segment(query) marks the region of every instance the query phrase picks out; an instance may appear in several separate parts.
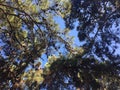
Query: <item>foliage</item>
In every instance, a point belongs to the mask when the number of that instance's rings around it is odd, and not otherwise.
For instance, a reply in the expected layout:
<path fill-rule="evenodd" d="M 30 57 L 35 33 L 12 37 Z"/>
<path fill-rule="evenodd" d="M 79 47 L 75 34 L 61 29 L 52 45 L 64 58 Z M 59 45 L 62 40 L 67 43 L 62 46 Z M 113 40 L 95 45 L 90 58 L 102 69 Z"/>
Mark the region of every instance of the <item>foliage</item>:
<path fill-rule="evenodd" d="M 60 6 L 58 1 L 53 1 L 53 4 L 48 3 L 51 1 L 47 0 L 36 1 L 32 0 L 1 0 L 0 3 L 0 39 L 3 45 L 1 47 L 1 59 L 0 64 L 1 64 L 0 68 L 1 74 L 0 80 L 1 88 L 4 83 L 5 85 L 4 89 L 7 86 L 11 86 L 10 83 L 11 83 L 13 87 L 15 83 L 17 78 L 21 78 L 21 76 L 25 71 L 25 69 L 29 66 L 27 65 L 33 66 L 34 63 L 37 58 L 40 58 L 43 53 L 47 55 L 51 55 L 52 53 L 52 51 L 59 51 L 59 47 L 60 43 L 64 44 L 64 45 L 69 47 L 70 50 L 70 46 L 68 42 L 60 36 L 61 34 L 59 26 L 55 21 L 53 17 L 58 16 L 59 8 L 57 10 L 55 7 L 57 3 L 58 7 Z M 63 12 L 66 11 L 64 7 L 59 9 L 63 11 Z M 47 6 L 45 7 L 44 8 L 44 3 Z M 64 13 L 64 14 L 68 15 L 65 13 Z"/>
<path fill-rule="evenodd" d="M 80 41 L 86 41 L 86 43 L 82 46 L 85 48 L 87 48 L 87 53 L 89 53 L 88 55 L 92 54 L 93 56 L 93 53 L 97 55 L 96 56 L 102 60 L 106 59 L 104 58 L 111 60 L 117 60 L 118 57 L 119 59 L 119 55 L 115 55 L 115 54 L 119 44 L 120 44 L 120 39 L 118 35 L 119 35 L 119 17 L 120 13 L 119 11 L 120 7 L 118 6 L 119 0 L 113 0 L 115 1 L 109 0 L 97 0 L 99 1 L 91 0 L 71 0 L 72 4 L 71 13 L 68 17 L 65 18 L 66 23 L 66 27 L 73 28 L 74 26 L 74 22 L 77 20 L 79 23 L 77 27 L 78 32 L 79 30 L 78 36 Z M 118 45 L 116 45 L 117 43 Z"/>
<path fill-rule="evenodd" d="M 116 90 L 120 84 L 120 56 L 117 50 L 120 44 L 120 39 L 119 35 L 120 33 L 119 22 L 120 18 L 120 13 L 119 8 L 120 10 L 119 0 L 86 0 L 0 0 L 0 61 L 0 90 L 9 89 L 17 90 L 20 89 L 31 89 L 36 90 L 44 88 L 51 90 L 68 89 L 66 90 L 83 89 L 88 90 L 91 88 L 94 90 L 101 89 Z M 69 36 L 69 32 L 75 27 L 74 22 L 78 21 L 77 31 L 78 29 L 78 37 L 80 42 L 85 42 L 79 47 L 73 47 L 72 41 L 73 37 Z M 61 30 L 61 26 L 56 22 L 55 17 L 59 17 L 64 20 L 65 24 L 65 28 Z M 41 68 L 42 59 L 43 54 L 47 56 L 48 62 L 46 63 L 44 68 Z M 41 61 L 37 61 L 40 57 Z"/>
<path fill-rule="evenodd" d="M 71 11 L 70 15 L 65 18 L 64 18 L 66 22 L 66 27 L 73 29 L 74 27 L 74 22 L 77 21 L 78 23 L 77 29 L 79 33 L 78 34 L 79 39 L 82 43 L 84 41 L 85 43 L 81 46 L 85 49 L 84 53 L 83 58 L 91 58 L 98 59 L 97 62 L 102 63 L 109 61 L 112 65 L 109 66 L 118 71 L 115 73 L 120 79 L 119 73 L 120 71 L 120 55 L 118 50 L 117 52 L 118 48 L 119 50 L 120 40 L 119 34 L 120 30 L 118 22 L 119 24 L 120 10 L 119 12 L 120 7 L 119 5 L 120 1 L 118 0 L 97 0 L 99 1 L 93 0 L 71 0 Z M 106 75 L 110 75 L 109 73 L 115 70 L 109 70 L 111 71 L 106 71 L 105 78 L 106 77 L 110 80 L 111 77 Z M 108 83 L 114 83 L 114 80 L 112 81 L 108 81 Z M 117 85 L 113 84 L 116 86 L 114 87 L 120 86 L 116 84 Z M 103 80 L 104 84 L 106 82 Z M 101 71 L 105 71 L 103 70 L 98 70 Z M 104 65 L 103 68 L 105 69 Z M 115 68 L 116 66 L 117 68 L 117 69 Z M 106 80 L 108 79 L 104 78 Z M 114 65 L 115 67 L 112 66 Z M 110 86 L 109 84 L 108 87 Z M 117 72 L 118 74 L 116 74 Z M 102 74 L 101 75 L 102 77 Z M 102 80 L 101 81 L 102 83 Z M 118 82 L 119 84 L 119 81 Z"/>
<path fill-rule="evenodd" d="M 109 89 L 113 82 L 114 83 L 118 83 L 112 88 L 120 86 L 118 85 L 119 81 L 120 75 L 119 77 L 120 65 L 120 56 L 118 51 L 117 53 L 117 49 L 119 49 L 120 42 L 119 31 L 119 22 L 120 10 L 119 12 L 120 6 L 117 4 L 119 4 L 119 0 L 115 0 L 114 2 L 111 0 L 101 0 L 97 1 L 93 0 L 94 1 L 88 0 L 71 0 L 71 12 L 69 16 L 64 17 L 64 19 L 66 23 L 66 27 L 70 29 L 74 29 L 74 22 L 79 22 L 77 27 L 79 40 L 82 42 L 84 41 L 86 43 L 82 45 L 82 47 L 84 51 L 82 55 L 83 56 L 79 58 L 86 62 L 84 64 L 78 66 L 81 66 L 85 67 L 87 63 L 88 67 L 87 70 L 81 70 L 83 68 L 81 67 L 79 68 L 76 63 L 75 64 L 68 59 L 64 60 L 60 59 L 61 60 L 56 61 L 49 65 L 50 66 L 50 70 L 48 70 L 53 72 L 51 73 L 53 74 L 47 75 L 52 76 L 48 78 L 52 78 L 51 83 L 53 83 L 47 86 L 46 84 L 46 88 L 55 88 L 65 86 L 65 81 L 64 77 L 70 78 L 70 82 L 72 78 L 73 79 L 74 75 L 78 75 L 76 72 L 80 73 L 79 69 L 82 71 L 85 79 L 84 81 L 82 78 L 75 77 L 77 78 L 75 81 L 73 80 L 72 81 L 75 86 L 75 87 L 82 88 L 90 89 L 90 87 L 96 90 L 96 89 L 100 88 L 102 89 L 106 88 Z M 70 72 L 67 67 L 68 65 L 64 65 L 65 62 L 69 62 L 67 64 L 71 63 L 70 64 Z M 69 76 L 69 74 L 67 76 L 66 71 L 67 73 L 71 73 L 73 74 Z M 82 82 L 78 80 L 83 80 L 83 84 L 79 82 Z M 92 57 L 93 61 L 94 62 L 89 62 L 92 60 L 90 60 Z M 93 67 L 97 70 L 93 70 L 91 67 Z M 78 86 L 75 84 L 77 81 Z M 97 67 L 94 67 L 94 63 L 96 66 Z M 98 63 L 96 64 L 95 63 L 96 61 Z M 73 65 L 74 67 L 72 67 L 72 63 Z M 76 67 L 78 68 L 77 69 L 74 68 Z M 98 81 L 100 82 L 96 82 L 96 80 Z M 82 75 L 82 73 L 79 74 Z M 48 76 L 44 76 L 47 77 L 49 77 Z M 88 61 L 85 60 L 87 59 Z M 54 67 L 55 69 L 52 68 Z"/>
<path fill-rule="evenodd" d="M 77 55 L 73 57 L 68 59 L 69 58 L 64 57 L 60 57 L 56 60 L 54 61 L 53 62 L 54 58 L 49 59 L 52 61 L 48 61 L 48 62 L 44 70 L 43 74 L 45 79 L 41 86 L 41 88 L 47 88 L 48 90 L 55 89 L 60 89 L 60 88 L 73 90 L 74 88 L 74 87 L 79 88 L 84 88 L 89 89 L 91 86 L 93 90 L 97 90 L 98 88 L 105 87 L 109 88 L 109 87 L 114 80 L 114 83 L 119 83 L 119 79 L 118 66 L 116 66 L 112 63 L 110 61 L 100 62 L 99 61 L 94 59 L 95 58 L 84 58 L 84 59 L 79 55 Z M 72 85 L 73 85 L 73 88 L 69 88 L 71 84 Z"/>

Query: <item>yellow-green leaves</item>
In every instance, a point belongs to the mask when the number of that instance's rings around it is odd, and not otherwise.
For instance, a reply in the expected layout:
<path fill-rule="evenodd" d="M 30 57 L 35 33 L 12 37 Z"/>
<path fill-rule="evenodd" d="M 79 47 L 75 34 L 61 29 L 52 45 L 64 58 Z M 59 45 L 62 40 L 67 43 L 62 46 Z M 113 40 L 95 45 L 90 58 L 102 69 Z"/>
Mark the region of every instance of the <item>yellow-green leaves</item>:
<path fill-rule="evenodd" d="M 49 55 L 48 60 L 52 60 L 53 61 L 57 60 L 57 56 L 53 55 L 51 56 L 50 57 Z"/>
<path fill-rule="evenodd" d="M 80 73 L 78 71 L 77 77 L 80 78 L 81 78 Z"/>
<path fill-rule="evenodd" d="M 28 7 L 32 13 L 37 13 L 38 11 L 37 10 L 37 6 L 33 4 L 29 4 L 31 5 Z"/>
<path fill-rule="evenodd" d="M 59 11 L 58 9 L 57 14 L 63 18 L 69 14 L 70 14 L 71 10 L 71 5 L 70 0 L 54 0 L 54 2 L 58 3 Z"/>
<path fill-rule="evenodd" d="M 40 9 L 45 10 L 47 10 L 49 7 L 49 3 L 50 5 L 49 0 L 41 0 L 40 7 Z"/>
<path fill-rule="evenodd" d="M 29 43 L 27 42 L 26 41 L 28 34 L 28 32 L 24 30 L 23 31 L 21 30 L 17 31 L 15 31 L 15 36 L 16 38 L 18 43 L 19 43 L 23 46 L 26 46 L 26 43 Z M 17 47 L 18 47 L 18 46 L 17 45 Z M 20 48 L 19 47 L 19 49 L 20 49 Z M 18 41 L 19 41 L 19 42 L 18 42 Z"/>
<path fill-rule="evenodd" d="M 66 28 L 65 27 L 64 32 L 65 35 L 69 33 L 70 29 Z"/>
<path fill-rule="evenodd" d="M 9 21 L 12 22 L 14 20 L 15 16 L 11 16 L 10 18 L 9 16 Z"/>
<path fill-rule="evenodd" d="M 15 14 L 13 12 L 13 15 L 8 15 L 7 18 L 7 23 L 8 21 L 10 22 L 6 24 L 8 24 L 9 27 L 12 26 L 12 28 L 19 29 L 22 25 L 22 20 L 16 16 L 14 16 Z"/>
<path fill-rule="evenodd" d="M 63 6 L 65 10 L 63 13 L 65 16 L 69 14 L 70 14 L 71 8 L 71 4 L 69 0 L 62 0 L 63 4 Z"/>
<path fill-rule="evenodd" d="M 78 54 L 82 55 L 84 52 L 84 48 L 82 47 L 75 47 L 74 50 L 76 54 Z"/>
<path fill-rule="evenodd" d="M 37 83 L 41 83 L 43 81 L 43 77 L 42 76 L 43 70 L 39 69 L 41 70 L 31 70 L 28 72 L 24 73 L 22 77 L 27 79 L 25 79 L 26 84 L 31 84 L 33 82 L 37 81 Z M 29 82 L 31 83 L 26 83 Z"/>
<path fill-rule="evenodd" d="M 24 40 L 27 36 L 27 31 L 16 31 L 16 34 L 15 34 L 18 40 L 23 41 L 24 41 Z"/>
<path fill-rule="evenodd" d="M 27 31 L 22 31 L 21 34 L 23 37 L 24 38 L 28 37 L 27 36 Z"/>
<path fill-rule="evenodd" d="M 38 38 L 36 37 L 35 36 L 34 41 L 35 44 L 38 43 Z"/>
<path fill-rule="evenodd" d="M 17 68 L 16 67 L 15 65 L 10 65 L 10 71 L 13 72 L 15 72 L 13 71 Z"/>

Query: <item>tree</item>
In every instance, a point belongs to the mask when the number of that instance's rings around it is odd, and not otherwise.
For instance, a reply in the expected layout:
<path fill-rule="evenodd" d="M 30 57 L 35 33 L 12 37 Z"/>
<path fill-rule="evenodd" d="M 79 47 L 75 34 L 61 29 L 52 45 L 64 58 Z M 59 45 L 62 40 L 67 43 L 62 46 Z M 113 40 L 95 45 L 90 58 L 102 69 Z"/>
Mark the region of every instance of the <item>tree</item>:
<path fill-rule="evenodd" d="M 117 60 L 118 57 L 119 59 L 119 55 L 112 55 L 115 53 L 118 46 L 113 43 L 115 43 L 119 44 L 120 43 L 119 40 L 120 40 L 118 34 L 119 36 L 119 16 L 120 14 L 119 9 L 120 7 L 118 6 L 119 0 L 111 1 L 113 0 L 101 0 L 97 1 L 83 0 L 71 0 L 72 8 L 71 10 L 71 14 L 67 17 L 65 18 L 66 22 L 66 26 L 70 28 L 73 28 L 73 22 L 75 22 L 75 20 L 78 20 L 79 24 L 77 27 L 77 29 L 79 32 L 78 36 L 80 41 L 85 41 L 87 42 L 83 45 L 85 48 L 89 48 L 87 53 L 90 52 L 89 55 L 94 53 L 95 54 L 100 58 L 103 60 L 106 58 L 106 59 Z M 109 49 L 112 48 L 111 50 Z"/>
<path fill-rule="evenodd" d="M 71 0 L 71 14 L 64 18 L 65 22 L 66 20 L 66 25 L 69 29 L 73 29 L 74 27 L 74 23 L 75 21 L 79 22 L 78 26 L 77 27 L 78 33 L 79 31 L 78 35 L 80 42 L 84 41 L 86 43 L 82 45 L 83 50 L 84 48 L 84 53 L 78 59 L 79 53 L 75 58 L 71 58 L 71 60 L 67 59 L 62 61 L 59 60 L 54 62 L 50 65 L 50 71 L 52 71 L 52 73 L 45 77 L 52 76 L 48 78 L 52 78 L 50 86 L 50 88 L 52 84 L 54 89 L 56 85 L 57 86 L 61 87 L 62 86 L 71 84 L 71 80 L 73 85 L 78 88 L 84 88 L 85 90 L 89 90 L 91 86 L 94 90 L 98 88 L 104 89 L 105 88 L 111 88 L 111 85 L 116 82 L 118 84 L 114 84 L 113 89 L 117 90 L 114 87 L 118 87 L 119 85 L 120 80 L 119 82 L 120 75 L 119 77 L 120 69 L 120 56 L 118 51 L 117 53 L 117 49 L 118 49 L 120 44 L 119 29 L 119 24 L 120 10 L 119 12 L 120 7 L 119 5 L 120 1 L 118 0 L 97 0 L 99 1 L 93 0 Z M 65 81 L 64 77 L 65 77 L 69 78 L 69 82 L 65 84 L 64 80 Z M 58 70 L 52 69 L 55 67 L 54 66 L 58 67 L 56 69 Z M 82 77 L 83 78 L 79 77 L 79 72 Z M 49 88 L 49 85 L 45 84 L 47 85 L 45 86 Z M 67 64 L 66 66 L 66 62 L 68 62 Z M 56 77 L 56 78 L 53 77 L 57 76 Z"/>
<path fill-rule="evenodd" d="M 88 90 L 91 88 L 94 90 L 98 89 L 98 88 L 103 90 L 105 88 L 109 89 L 113 84 L 113 89 L 117 89 L 120 84 L 119 82 L 120 74 L 120 55 L 116 53 L 117 46 L 120 42 L 119 34 L 119 17 L 120 13 L 119 0 L 97 0 L 99 1 L 93 0 L 94 1 L 88 0 L 10 0 L 12 1 L 6 0 L 0 0 L 0 40 L 2 43 L 0 47 L 1 48 L 0 61 L 0 89 L 26 89 L 24 88 L 36 90 L 42 88 L 50 90 L 65 89 L 70 90 L 79 89 L 84 88 L 82 89 Z M 84 41 L 86 43 L 79 47 L 73 47 L 71 43 L 71 37 L 65 32 L 70 32 L 74 27 L 74 22 L 76 21 L 80 22 L 76 29 L 79 31 L 78 35 L 80 42 Z M 59 17 L 58 16 L 64 19 L 66 27 L 62 31 L 59 25 L 55 20 L 54 17 Z M 48 62 L 46 63 L 45 68 L 40 68 L 42 61 L 42 59 L 39 63 L 38 59 L 44 54 L 46 54 L 48 58 Z M 62 44 L 64 47 L 63 49 L 68 52 L 61 55 L 61 48 Z M 27 67 L 31 70 L 26 71 Z M 113 32 L 113 26 L 115 27 Z"/>
<path fill-rule="evenodd" d="M 55 22 L 54 17 L 58 17 L 58 11 L 63 17 L 69 13 L 69 11 L 65 9 L 67 7 L 63 7 L 63 8 L 59 5 L 59 1 L 56 0 L 51 3 L 51 1 L 47 0 L 38 0 L 40 1 L 32 0 L 27 0 L 23 1 L 19 0 L 1 0 L 0 3 L 0 39 L 3 45 L 1 47 L 1 53 L 0 58 L 1 56 L 0 67 L 0 84 L 0 88 L 7 88 L 11 87 L 11 86 L 16 88 L 21 87 L 16 85 L 16 81 L 17 83 L 21 81 L 22 74 L 24 73 L 26 68 L 30 65 L 34 67 L 35 59 L 40 58 L 43 53 L 47 55 L 51 55 L 52 50 L 55 51 L 59 51 L 59 45 L 63 44 L 69 48 L 70 50 L 70 46 L 68 42 L 68 40 L 63 39 L 61 36 L 62 34 L 60 30 L 59 25 Z M 68 5 L 70 8 L 69 4 Z"/>

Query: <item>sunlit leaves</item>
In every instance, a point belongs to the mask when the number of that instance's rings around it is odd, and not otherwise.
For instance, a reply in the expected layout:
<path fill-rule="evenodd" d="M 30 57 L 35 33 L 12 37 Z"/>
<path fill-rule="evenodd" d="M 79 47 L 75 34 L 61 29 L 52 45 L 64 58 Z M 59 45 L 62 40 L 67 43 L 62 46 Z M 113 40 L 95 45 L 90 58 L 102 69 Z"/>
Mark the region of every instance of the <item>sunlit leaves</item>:
<path fill-rule="evenodd" d="M 41 0 L 40 3 L 40 7 L 43 11 L 44 10 L 48 9 L 50 4 L 49 5 L 49 0 Z"/>
<path fill-rule="evenodd" d="M 84 55 L 85 51 L 86 50 L 82 47 L 75 47 L 74 50 L 76 52 L 73 52 L 74 54 L 79 55 Z"/>
<path fill-rule="evenodd" d="M 70 15 L 71 9 L 71 5 L 70 0 L 54 0 L 57 4 L 58 6 L 57 7 L 58 9 L 57 14 L 63 18 L 67 16 L 69 13 Z"/>
<path fill-rule="evenodd" d="M 2 22 L 0 24 L 4 33 L 2 33 L 3 37 L 1 37 L 2 42 L 4 42 L 5 43 L 3 51 L 5 54 L 7 61 L 8 59 L 8 63 L 6 66 L 10 65 L 9 68 L 9 75 L 6 75 L 6 77 L 2 79 L 9 78 L 6 82 L 11 81 L 12 87 L 17 86 L 15 89 L 17 89 L 19 85 L 18 86 L 19 82 L 17 82 L 17 78 L 21 79 L 21 80 L 25 79 L 24 81 L 26 85 L 26 86 L 30 87 L 34 86 L 31 84 L 35 84 L 39 85 L 43 80 L 43 77 L 41 76 L 42 72 L 41 71 L 43 70 L 38 70 L 34 69 L 39 66 L 37 65 L 39 64 L 35 65 L 35 68 L 33 68 L 32 66 L 31 71 L 25 72 L 24 71 L 28 66 L 29 65 L 33 66 L 32 64 L 34 64 L 36 59 L 40 57 L 43 53 L 46 54 L 51 54 L 51 52 L 47 51 L 49 48 L 50 47 L 52 51 L 52 48 L 57 48 L 56 50 L 60 49 L 56 47 L 56 43 L 62 43 L 66 44 L 66 42 L 61 37 L 62 33 L 58 31 L 61 30 L 58 24 L 55 22 L 54 17 L 54 16 L 59 15 L 58 12 L 62 14 L 62 18 L 63 17 L 67 15 L 67 8 L 70 9 L 70 4 L 63 5 L 67 2 L 62 1 L 61 3 L 57 2 L 53 1 L 53 3 L 57 4 L 58 3 L 59 5 L 58 10 L 56 10 L 56 5 L 54 8 L 54 4 L 50 3 L 50 1 L 48 0 L 42 0 L 37 3 L 35 1 L 29 0 L 13 0 L 9 1 L 5 1 L 0 3 L 0 19 Z M 7 73 L 6 69 L 3 69 L 4 75 L 5 74 Z M 56 60 L 58 59 L 55 57 L 51 57 L 51 59 Z M 49 66 L 47 71 L 48 72 L 49 70 Z M 63 33 L 63 37 L 64 35 L 66 33 Z M 3 65 L 3 68 L 4 68 L 5 65 Z M 52 60 L 48 60 L 51 61 L 52 64 Z M 61 6 L 65 5 L 64 6 L 64 7 Z M 49 64 L 48 67 L 50 64 L 49 62 Z M 51 70 L 49 73 L 50 74 Z M 5 83 L 8 84 L 10 83 Z"/>
<path fill-rule="evenodd" d="M 40 84 L 43 80 L 42 73 L 44 72 L 41 70 L 31 70 L 28 72 L 24 73 L 22 77 L 25 78 L 26 84 L 29 84 L 27 83 L 28 81 L 30 85 L 31 84 L 36 81 L 36 82 Z"/>
<path fill-rule="evenodd" d="M 113 59 L 112 55 L 109 51 L 109 48 L 105 48 L 106 44 L 112 43 L 111 40 L 119 41 L 119 38 L 115 38 L 115 34 L 111 33 L 109 25 L 117 18 L 119 18 L 119 14 L 115 17 L 111 15 L 111 11 L 115 11 L 115 5 L 119 8 L 117 4 L 112 4 L 115 2 L 108 1 L 104 1 L 107 3 L 102 2 L 102 0 L 98 1 L 82 0 L 83 1 L 71 0 L 5 0 L 1 0 L 0 3 L 0 38 L 2 43 L 4 44 L 1 49 L 3 59 L 5 62 L 0 61 L 0 84 L 9 86 L 13 87 L 17 85 L 17 87 L 11 89 L 18 89 L 18 85 L 20 88 L 20 81 L 24 84 L 29 88 L 34 90 L 38 89 L 40 84 L 42 85 L 42 83 L 49 87 L 60 89 L 65 87 L 69 88 L 68 85 L 73 85 L 78 88 L 79 87 L 84 87 L 88 84 L 96 90 L 95 86 L 98 87 L 101 79 L 107 84 L 107 77 L 114 75 L 118 76 L 118 68 L 115 62 L 105 62 L 97 60 L 93 54 L 96 50 L 98 54 L 102 54 L 102 56 L 104 51 L 111 59 Z M 80 41 L 85 41 L 86 44 L 79 46 L 81 47 L 76 47 L 72 48 L 73 42 L 75 38 L 69 35 L 72 28 L 69 28 L 69 26 L 74 27 L 73 21 L 79 20 L 77 29 L 79 30 L 78 36 Z M 47 56 L 48 61 L 45 65 L 45 68 L 41 68 L 41 62 L 37 63 L 39 57 L 40 59 L 43 54 Z M 58 19 L 65 19 L 66 23 L 66 27 L 62 29 L 59 23 Z M 110 42 L 99 44 L 102 43 L 98 40 L 99 43 L 96 44 L 97 41 L 96 36 L 97 34 L 101 40 Z M 102 31 L 99 33 L 97 33 L 97 29 Z M 108 29 L 103 30 L 104 25 L 107 25 L 104 27 Z M 117 55 L 115 59 L 120 59 Z M 99 47 L 95 49 L 95 45 Z M 119 21 L 115 26 L 118 26 Z M 90 36 L 92 32 L 94 35 Z M 117 0 L 116 3 L 120 3 Z M 109 17 L 103 17 L 107 15 Z M 105 30 L 109 30 L 106 33 Z M 102 57 L 103 60 L 106 57 Z M 92 31 L 96 30 L 95 32 Z M 64 26 L 64 21 L 63 24 Z"/>
<path fill-rule="evenodd" d="M 28 5 L 28 10 L 31 10 L 27 12 L 33 14 L 34 12 L 34 14 L 38 13 L 38 6 L 37 6 L 34 4 L 30 2 L 28 3 L 29 7 Z"/>

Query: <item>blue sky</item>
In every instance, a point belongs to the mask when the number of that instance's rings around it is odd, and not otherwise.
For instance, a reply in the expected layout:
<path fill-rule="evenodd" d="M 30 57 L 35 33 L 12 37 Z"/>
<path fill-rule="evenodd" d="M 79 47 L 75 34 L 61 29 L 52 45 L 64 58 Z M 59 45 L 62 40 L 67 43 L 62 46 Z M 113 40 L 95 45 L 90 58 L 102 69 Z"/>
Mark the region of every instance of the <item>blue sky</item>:
<path fill-rule="evenodd" d="M 73 44 L 72 46 L 74 47 L 78 47 L 82 46 L 85 42 L 86 41 L 81 42 L 79 41 L 78 36 L 78 31 L 76 29 L 77 25 L 78 27 L 79 22 L 77 21 L 74 23 L 75 27 L 73 30 L 70 30 L 69 35 L 74 37 Z M 59 16 L 58 17 L 54 17 L 55 22 L 58 24 L 59 24 L 61 30 L 64 30 L 65 28 L 65 23 L 63 19 Z M 43 63 L 42 66 L 43 68 L 46 62 L 47 62 L 47 58 L 45 54 L 43 54 L 42 58 L 46 59 L 41 63 Z M 118 49 L 116 49 L 116 54 L 120 54 L 120 44 L 116 44 L 118 47 Z M 117 30 L 117 27 L 116 29 L 114 23 L 111 29 L 116 30 Z M 94 31 L 98 30 L 97 29 L 96 27 Z M 91 37 L 95 35 L 91 34 Z M 118 27 L 119 29 L 120 27 L 120 26 Z M 97 56 L 96 58 L 98 58 Z M 112 48 L 111 47 L 111 49 L 112 49 Z M 62 49 L 61 50 L 62 52 Z M 64 50 L 63 49 L 63 51 L 64 51 Z"/>
<path fill-rule="evenodd" d="M 78 31 L 76 29 L 77 24 L 78 26 L 78 22 L 77 21 L 74 23 L 75 27 L 75 28 L 68 33 L 69 36 L 70 34 L 71 38 L 73 35 L 74 39 L 73 42 L 73 46 L 80 46 L 81 43 L 80 42 L 77 36 L 78 36 Z M 65 28 L 65 23 L 63 19 L 59 16 L 55 17 L 54 18 L 55 22 L 58 24 L 59 24 L 61 30 L 64 30 Z M 43 54 L 42 57 L 44 60 L 42 60 L 42 67 L 44 67 L 45 63 L 46 65 L 47 59 L 47 58 L 45 54 Z M 61 51 L 64 52 L 63 48 L 62 47 L 61 45 Z M 41 60 L 41 59 L 40 58 L 40 60 Z"/>
<path fill-rule="evenodd" d="M 74 23 L 75 27 L 75 28 L 69 32 L 69 35 L 74 37 L 73 44 L 73 46 L 77 47 L 75 46 L 79 47 L 81 45 L 83 45 L 81 44 L 85 42 L 80 42 L 78 38 L 78 30 L 77 32 L 76 28 L 79 22 L 77 21 Z M 58 23 L 62 31 L 63 30 L 65 29 L 65 23 L 63 19 L 59 16 L 55 16 L 57 17 L 54 17 L 55 22 Z M 45 54 L 43 54 L 42 57 L 44 59 L 42 63 L 43 63 L 42 66 L 43 68 L 46 62 L 47 62 L 47 58 Z M 120 44 L 116 44 L 118 47 L 117 51 L 116 49 L 116 54 L 120 54 Z M 0 47 L 2 47 L 4 45 L 0 39 Z M 115 29 L 116 31 L 114 23 L 112 27 L 114 31 Z M 1 51 L 2 53 L 0 54 L 5 54 Z M 119 27 L 117 28 L 120 28 L 120 24 Z M 61 51 L 62 51 L 62 50 L 61 49 Z M 40 60 L 40 59 L 39 58 L 39 60 Z"/>

